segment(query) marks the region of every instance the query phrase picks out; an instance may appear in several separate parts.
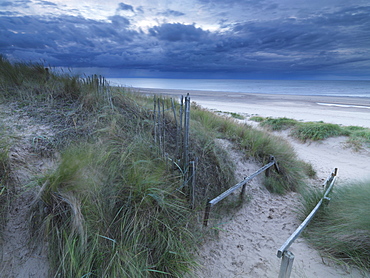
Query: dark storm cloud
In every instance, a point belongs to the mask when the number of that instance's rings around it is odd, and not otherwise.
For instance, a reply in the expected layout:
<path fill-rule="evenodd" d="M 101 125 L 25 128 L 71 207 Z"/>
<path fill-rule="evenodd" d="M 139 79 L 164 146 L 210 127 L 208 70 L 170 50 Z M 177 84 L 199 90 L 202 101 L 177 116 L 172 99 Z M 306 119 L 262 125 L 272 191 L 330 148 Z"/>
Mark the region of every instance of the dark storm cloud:
<path fill-rule="evenodd" d="M 72 16 L 46 17 L 35 16 L 1 17 L 0 26 L 0 52 L 12 57 L 30 60 L 42 58 L 56 66 L 85 67 L 99 67 L 135 69 L 169 72 L 223 72 L 247 74 L 259 72 L 268 74 L 272 73 L 291 74 L 317 72 L 341 72 L 355 70 L 369 73 L 370 41 L 370 6 L 339 7 L 330 12 L 315 12 L 299 17 L 276 17 L 264 19 L 232 22 L 225 22 L 222 31 L 208 31 L 196 24 L 164 23 L 149 28 L 147 32 L 131 30 L 132 23 L 127 17 L 116 15 L 109 17 L 107 21 L 100 21 Z M 136 8 L 121 2 L 117 10 L 134 12 Z M 175 17 L 185 15 L 174 10 L 163 10 L 162 15 Z M 277 5 L 273 3 L 265 6 L 265 8 L 277 9 Z M 204 1 L 204 3 L 227 3 L 219 0 Z M 262 2 L 253 1 L 256 5 Z M 47 4 L 46 0 L 39 3 Z"/>
<path fill-rule="evenodd" d="M 231 4 L 235 4 L 235 3 L 242 6 L 251 5 L 259 5 L 263 3 L 268 2 L 267 0 L 230 0 L 226 1 L 222 0 L 197 0 L 201 3 L 210 4 L 225 4 L 229 5 Z"/>
<path fill-rule="evenodd" d="M 156 26 L 149 29 L 149 33 L 153 36 L 157 37 L 159 40 L 163 40 L 172 42 L 181 41 L 200 41 L 207 37 L 208 33 L 200 28 L 197 28 L 193 25 L 186 25 L 178 23 L 171 24 L 169 23 L 165 23 L 160 26 Z"/>
<path fill-rule="evenodd" d="M 128 30 L 129 21 L 123 17 L 117 16 L 112 17 L 110 22 L 105 22 L 90 20 L 80 17 L 65 16 L 54 18 L 28 17 L 2 17 L 0 28 L 0 52 L 7 54 L 11 57 L 16 53 L 22 52 L 24 57 L 28 53 L 29 58 L 38 57 L 41 52 L 44 56 L 45 60 L 59 61 L 58 66 L 72 66 L 81 65 L 82 63 L 91 64 L 96 56 L 102 52 L 109 52 L 113 49 L 129 42 L 133 40 L 138 33 L 134 31 Z"/>
<path fill-rule="evenodd" d="M 121 16 L 115 15 L 116 16 L 109 17 L 109 18 L 114 26 L 120 28 L 125 28 L 129 26 L 130 25 L 130 21 L 126 18 Z"/>
<path fill-rule="evenodd" d="M 17 0 L 15 1 L 3 1 L 0 3 L 0 7 L 4 7 L 8 8 L 17 7 L 27 8 L 29 7 L 28 3 L 29 4 L 33 2 L 30 0 Z"/>
<path fill-rule="evenodd" d="M 54 2 L 44 1 L 39 1 L 39 5 L 40 4 L 44 6 L 52 6 L 57 7 L 57 4 L 53 3 Z"/>
<path fill-rule="evenodd" d="M 161 15 L 167 17 L 177 17 L 185 15 L 185 14 L 179 11 L 171 10 L 172 9 L 167 9 L 166 11 L 158 13 L 158 15 Z"/>
<path fill-rule="evenodd" d="M 134 10 L 133 6 L 120 2 L 118 7 L 117 10 L 130 11 L 134 12 Z"/>

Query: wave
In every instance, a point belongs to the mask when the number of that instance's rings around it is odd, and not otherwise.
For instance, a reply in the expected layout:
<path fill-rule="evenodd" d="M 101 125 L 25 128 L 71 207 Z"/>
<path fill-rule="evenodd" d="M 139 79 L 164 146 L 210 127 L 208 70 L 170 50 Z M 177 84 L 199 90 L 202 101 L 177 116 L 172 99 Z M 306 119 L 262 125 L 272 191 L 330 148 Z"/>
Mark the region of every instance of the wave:
<path fill-rule="evenodd" d="M 326 103 L 317 103 L 318 105 L 329 106 L 339 107 L 348 108 L 355 108 L 370 109 L 370 106 L 353 105 L 343 104 Z"/>

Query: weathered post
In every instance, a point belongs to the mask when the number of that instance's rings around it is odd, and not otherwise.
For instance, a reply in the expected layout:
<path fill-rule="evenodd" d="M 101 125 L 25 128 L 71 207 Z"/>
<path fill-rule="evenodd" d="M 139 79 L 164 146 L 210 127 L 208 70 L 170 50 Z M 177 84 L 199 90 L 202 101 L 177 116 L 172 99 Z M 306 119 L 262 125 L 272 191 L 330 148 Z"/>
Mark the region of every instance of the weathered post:
<path fill-rule="evenodd" d="M 283 253 L 281 265 L 280 267 L 279 278 L 289 278 L 291 273 L 292 268 L 294 259 L 294 254 L 288 250 Z"/>
<path fill-rule="evenodd" d="M 154 111 L 153 115 L 154 129 L 154 140 L 156 144 L 157 142 L 157 119 L 156 108 L 157 102 L 155 94 L 154 97 Z"/>
<path fill-rule="evenodd" d="M 190 208 L 193 209 L 194 209 L 195 205 L 195 189 L 196 165 L 195 161 L 190 161 L 190 170 L 191 168 L 190 175 L 191 179 L 190 194 Z"/>
<path fill-rule="evenodd" d="M 206 226 L 208 225 L 209 216 L 211 207 L 210 199 L 208 197 L 206 205 L 204 218 L 203 225 Z"/>
<path fill-rule="evenodd" d="M 184 169 L 187 169 L 188 167 L 189 155 L 189 137 L 190 117 L 190 97 L 188 93 L 187 96 L 185 98 L 185 109 L 184 128 Z"/>
<path fill-rule="evenodd" d="M 162 138 L 162 157 L 165 153 L 165 133 L 166 129 L 165 122 L 165 112 L 164 105 L 164 101 L 162 98 L 162 133 L 163 131 Z"/>

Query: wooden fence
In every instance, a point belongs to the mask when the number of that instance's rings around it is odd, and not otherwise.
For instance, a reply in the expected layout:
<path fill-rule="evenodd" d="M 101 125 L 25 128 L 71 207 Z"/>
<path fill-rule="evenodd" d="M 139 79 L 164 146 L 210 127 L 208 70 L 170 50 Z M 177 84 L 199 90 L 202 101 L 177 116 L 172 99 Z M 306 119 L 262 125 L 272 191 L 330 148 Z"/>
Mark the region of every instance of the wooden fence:
<path fill-rule="evenodd" d="M 329 176 L 324 183 L 325 191 L 323 196 L 312 211 L 300 225 L 277 251 L 277 257 L 282 259 L 280 267 L 279 278 L 289 278 L 291 273 L 292 268 L 294 259 L 294 254 L 287 249 L 292 245 L 295 240 L 301 233 L 306 227 L 313 218 L 319 209 L 322 204 L 331 200 L 328 195 L 332 189 L 336 180 L 337 174 L 337 168 L 336 167 L 332 173 Z"/>
<path fill-rule="evenodd" d="M 196 166 L 197 159 L 191 160 L 190 161 L 189 152 L 190 113 L 190 109 L 191 103 L 189 93 L 186 97 L 181 96 L 178 108 L 172 98 L 166 99 L 154 96 L 154 141 L 159 147 L 161 155 L 174 163 L 181 170 L 183 177 L 183 184 L 179 189 L 183 191 L 188 196 L 190 208 L 194 208 L 195 204 L 195 188 Z M 168 128 L 165 113 L 172 113 L 174 121 L 176 133 L 175 138 L 175 157 L 169 158 L 166 148 L 167 142 L 168 144 L 170 134 L 167 134 Z"/>
<path fill-rule="evenodd" d="M 266 171 L 266 176 L 270 175 L 269 174 L 269 168 L 273 166 L 275 166 L 276 171 L 279 172 L 279 168 L 277 162 L 274 157 L 275 156 L 270 156 L 270 160 L 269 163 L 264 166 L 251 175 L 247 177 L 244 178 L 244 180 L 235 185 L 224 192 L 218 196 L 211 200 L 208 200 L 206 205 L 203 224 L 205 226 L 209 225 L 208 224 L 209 217 L 211 208 L 219 202 L 228 196 L 233 192 L 239 188 L 242 187 L 241 196 L 243 196 L 245 191 L 246 184 L 255 177 L 262 173 L 262 172 Z"/>

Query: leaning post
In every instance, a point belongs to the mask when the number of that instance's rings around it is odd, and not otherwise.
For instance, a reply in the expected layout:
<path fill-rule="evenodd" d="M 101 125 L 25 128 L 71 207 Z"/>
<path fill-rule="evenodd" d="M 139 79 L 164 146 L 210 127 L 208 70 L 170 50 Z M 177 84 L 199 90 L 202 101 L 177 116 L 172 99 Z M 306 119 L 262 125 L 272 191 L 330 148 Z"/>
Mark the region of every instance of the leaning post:
<path fill-rule="evenodd" d="M 289 278 L 291 273 L 294 260 L 294 254 L 288 250 L 283 253 L 281 265 L 280 267 L 279 278 Z"/>
<path fill-rule="evenodd" d="M 206 227 L 208 225 L 208 221 L 211 207 L 210 199 L 208 197 L 207 202 L 207 204 L 206 205 L 204 218 L 203 225 Z"/>

